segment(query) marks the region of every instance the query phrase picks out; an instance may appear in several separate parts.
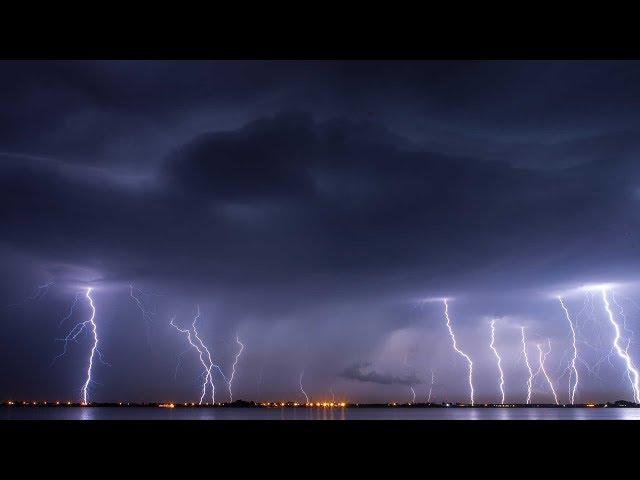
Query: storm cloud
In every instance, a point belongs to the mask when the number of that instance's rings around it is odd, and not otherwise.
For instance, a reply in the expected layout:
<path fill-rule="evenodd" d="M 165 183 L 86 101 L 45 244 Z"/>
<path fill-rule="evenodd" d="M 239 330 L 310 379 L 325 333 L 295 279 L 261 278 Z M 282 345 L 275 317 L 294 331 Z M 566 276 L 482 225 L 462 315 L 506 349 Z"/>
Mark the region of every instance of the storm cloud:
<path fill-rule="evenodd" d="M 355 364 L 348 367 L 339 375 L 345 379 L 363 382 L 367 382 L 385 385 L 391 385 L 395 384 L 409 386 L 415 385 L 422 382 L 413 374 L 408 374 L 404 376 L 393 376 L 395 375 L 381 373 L 374 370 L 369 370 L 371 363 L 367 362 L 362 362 L 364 363 Z"/>
<path fill-rule="evenodd" d="M 405 393 L 400 387 L 424 383 L 430 369 L 452 373 L 449 398 L 465 396 L 464 365 L 450 355 L 439 304 L 422 300 L 447 296 L 460 298 L 456 324 L 468 344 L 485 334 L 487 316 L 510 317 L 551 335 L 564 335 L 552 307 L 539 307 L 545 293 L 594 281 L 634 282 L 638 276 L 640 178 L 636 158 L 640 63 L 631 62 L 6 62 L 0 65 L 0 178 L 2 231 L 0 254 L 6 271 L 0 290 L 8 305 L 29 297 L 37 286 L 52 280 L 55 287 L 42 299 L 2 310 L 2 362 L 12 366 L 0 386 L 7 395 L 28 395 L 42 385 L 52 394 L 73 396 L 73 376 L 59 363 L 46 374 L 41 368 L 56 352 L 57 324 L 78 289 L 94 285 L 103 317 L 113 319 L 103 350 L 114 367 L 104 372 L 98 398 L 155 399 L 168 389 L 172 396 L 188 398 L 198 371 L 186 361 L 182 384 L 172 380 L 181 339 L 167 325 L 172 315 L 189 323 L 196 303 L 202 306 L 204 328 L 225 363 L 232 354 L 234 332 L 241 331 L 248 340 L 244 370 L 237 385 L 242 397 L 296 395 L 298 371 L 305 369 L 310 391 L 323 396 L 331 384 L 349 379 L 341 388 L 353 398 L 377 399 Z M 127 293 L 130 282 L 152 294 L 145 298 L 154 310 L 152 351 L 143 350 L 145 323 Z M 118 380 L 118 362 L 138 358 L 140 365 Z M 416 371 L 408 375 L 401 365 L 407 351 L 415 352 Z M 493 380 L 490 354 L 483 351 L 487 370 L 478 369 L 479 378 Z M 388 390 L 361 389 L 355 384 L 383 385 Z M 81 365 L 82 357 L 69 359 L 65 365 Z M 385 374 L 367 368 L 382 363 Z"/>

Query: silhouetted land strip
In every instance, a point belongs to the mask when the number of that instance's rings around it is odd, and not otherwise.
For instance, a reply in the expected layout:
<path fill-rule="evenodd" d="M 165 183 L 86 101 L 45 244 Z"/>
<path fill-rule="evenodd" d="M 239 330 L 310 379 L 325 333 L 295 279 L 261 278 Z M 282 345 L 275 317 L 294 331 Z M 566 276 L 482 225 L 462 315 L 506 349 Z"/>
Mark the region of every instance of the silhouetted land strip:
<path fill-rule="evenodd" d="M 515 403 L 503 404 L 495 404 L 487 403 L 473 405 L 460 403 L 352 403 L 319 402 L 306 404 L 294 402 L 260 402 L 237 400 L 231 403 L 223 402 L 214 404 L 185 402 L 181 403 L 173 402 L 154 402 L 144 403 L 122 402 L 92 402 L 86 405 L 77 402 L 45 401 L 40 402 L 34 401 L 6 401 L 1 404 L 6 407 L 17 408 L 68 408 L 81 407 L 85 408 L 98 407 L 139 408 L 283 408 L 332 408 L 336 409 L 345 408 L 414 408 L 418 409 L 431 408 L 529 408 L 640 408 L 640 404 L 623 400 L 613 402 L 580 404 L 548 404 L 542 403 L 520 404 Z"/>

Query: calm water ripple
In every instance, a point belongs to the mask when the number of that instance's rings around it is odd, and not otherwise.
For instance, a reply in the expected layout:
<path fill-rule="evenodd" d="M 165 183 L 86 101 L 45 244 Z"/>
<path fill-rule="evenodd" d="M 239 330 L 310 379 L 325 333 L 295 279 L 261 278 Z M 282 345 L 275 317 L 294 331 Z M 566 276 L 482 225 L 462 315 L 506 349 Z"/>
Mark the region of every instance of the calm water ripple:
<path fill-rule="evenodd" d="M 5 407 L 0 410 L 0 418 L 4 420 L 640 420 L 640 408 L 516 408 L 483 408 L 427 409 L 405 408 L 381 409 L 377 408 L 329 409 L 304 409 L 300 408 L 264 409 L 222 408 L 217 409 L 189 408 L 166 409 L 158 408 L 97 407 L 87 408 L 25 408 Z"/>

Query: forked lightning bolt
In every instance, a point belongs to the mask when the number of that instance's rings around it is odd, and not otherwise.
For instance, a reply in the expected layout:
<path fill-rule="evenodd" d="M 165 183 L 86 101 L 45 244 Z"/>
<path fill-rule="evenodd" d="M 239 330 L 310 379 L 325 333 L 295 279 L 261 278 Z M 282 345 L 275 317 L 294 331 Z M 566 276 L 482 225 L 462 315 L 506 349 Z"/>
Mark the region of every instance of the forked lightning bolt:
<path fill-rule="evenodd" d="M 238 335 L 236 335 L 236 343 L 241 346 L 235 357 L 234 362 L 232 366 L 232 371 L 228 383 L 228 387 L 230 399 L 230 402 L 233 402 L 232 383 L 235 376 L 236 371 L 236 367 L 238 363 L 240 357 L 244 349 L 244 345 L 239 339 Z"/>
<path fill-rule="evenodd" d="M 501 404 L 505 404 L 504 378 L 504 375 L 501 363 L 502 360 L 495 346 L 495 320 L 492 320 L 490 324 L 491 330 L 491 338 L 490 347 L 493 352 L 495 356 L 497 361 L 497 365 L 499 372 L 500 380 L 499 387 L 501 394 Z"/>
<path fill-rule="evenodd" d="M 299 380 L 299 385 L 301 393 L 303 394 L 305 398 L 306 404 L 309 404 L 309 398 L 303 387 L 303 382 L 304 370 L 300 373 Z"/>
<path fill-rule="evenodd" d="M 203 393 L 198 403 L 202 404 L 206 391 L 206 386 L 208 383 L 211 387 L 211 395 L 212 403 L 215 403 L 215 387 L 211 373 L 212 363 L 210 352 L 201 339 L 198 334 L 196 324 L 200 316 L 199 304 L 196 307 L 197 312 L 192 323 L 192 329 L 194 337 L 200 346 L 198 349 L 201 362 L 205 368 L 206 371 L 203 386 Z M 206 362 L 204 356 L 204 355 L 206 355 Z"/>
<path fill-rule="evenodd" d="M 461 356 L 467 361 L 469 370 L 468 380 L 470 391 L 470 401 L 472 407 L 474 404 L 474 390 L 472 377 L 473 373 L 473 363 L 468 355 L 458 348 L 455 336 L 451 324 L 451 322 L 448 311 L 448 298 L 442 299 L 444 306 L 444 313 L 446 320 L 446 325 L 453 344 L 453 349 Z"/>
<path fill-rule="evenodd" d="M 545 362 L 546 356 L 551 352 L 551 347 L 550 340 L 548 340 L 548 351 L 543 352 L 541 345 L 536 345 L 539 352 L 539 369 L 543 374 L 550 388 L 555 401 L 556 405 L 559 405 L 559 401 L 557 396 L 556 391 L 550 378 L 546 370 L 545 366 Z"/>
<path fill-rule="evenodd" d="M 151 343 L 151 324 L 153 320 L 155 313 L 146 309 L 143 301 L 136 295 L 136 291 L 142 293 L 144 293 L 141 290 L 136 288 L 130 282 L 129 286 L 130 292 L 130 297 L 136 304 L 138 308 L 141 312 L 147 331 L 147 342 Z"/>
<path fill-rule="evenodd" d="M 98 342 L 97 327 L 95 321 L 96 310 L 91 296 L 92 288 L 88 287 L 85 295 L 89 302 L 91 313 L 89 320 L 85 323 L 90 326 L 93 339 L 93 343 L 90 354 L 88 363 L 86 380 L 82 388 L 82 401 L 83 405 L 88 405 L 88 389 L 92 379 L 92 372 L 94 356 L 98 346 Z"/>
<path fill-rule="evenodd" d="M 79 293 L 76 293 L 74 299 L 73 303 L 72 303 L 68 312 L 61 320 L 59 323 L 59 327 L 60 326 L 72 317 L 76 306 L 77 305 Z"/>
<path fill-rule="evenodd" d="M 52 365 L 60 358 L 67 354 L 69 341 L 76 341 L 78 336 L 87 328 L 91 333 L 92 339 L 92 345 L 87 367 L 86 379 L 81 389 L 82 398 L 81 403 L 87 406 L 89 399 L 89 387 L 92 382 L 92 373 L 95 354 L 97 354 L 101 362 L 108 366 L 110 365 L 104 361 L 102 354 L 98 346 L 98 339 L 97 326 L 95 322 L 96 309 L 91 296 L 92 288 L 88 287 L 85 293 L 85 298 L 87 299 L 90 309 L 90 319 L 77 323 L 69 332 L 65 338 L 58 339 L 64 343 L 63 352 L 54 358 Z M 70 318 L 73 312 L 73 307 L 77 302 L 77 296 L 68 315 L 63 320 Z"/>
<path fill-rule="evenodd" d="M 623 309 L 622 305 L 618 304 L 616 300 L 613 292 L 612 291 L 611 299 L 613 304 L 617 306 L 619 310 L 619 313 L 623 320 L 623 324 L 622 326 L 623 330 L 629 334 L 626 344 L 625 350 L 625 354 L 629 355 L 629 348 L 632 342 L 632 337 L 634 336 L 634 332 L 627 327 L 627 319 Z M 631 371 L 627 368 L 626 373 L 629 381 L 633 386 L 633 380 L 631 375 Z"/>
<path fill-rule="evenodd" d="M 533 376 L 533 372 L 529 360 L 527 352 L 527 348 L 525 334 L 525 328 L 521 326 L 521 337 L 522 347 L 525 363 L 529 374 L 527 382 L 527 392 L 526 403 L 529 404 L 531 403 L 532 390 Z"/>
<path fill-rule="evenodd" d="M 416 393 L 414 387 L 410 385 L 409 387 L 412 395 L 412 399 L 410 403 L 411 404 L 415 403 L 416 397 Z"/>
<path fill-rule="evenodd" d="M 579 381 L 579 376 L 576 364 L 577 358 L 578 358 L 577 347 L 576 333 L 574 323 L 571 318 L 569 311 L 565 305 L 561 296 L 558 296 L 558 299 L 563 310 L 564 310 L 565 316 L 569 324 L 571 330 L 572 338 L 573 354 L 571 362 L 572 375 L 570 374 L 569 378 L 569 382 L 571 390 L 571 404 L 573 405 L 575 402 L 575 396 Z M 572 376 L 573 378 L 573 385 L 571 388 Z"/>
<path fill-rule="evenodd" d="M 202 347 L 202 343 L 197 336 L 197 332 L 195 330 L 195 326 L 200 314 L 199 306 L 196 306 L 196 315 L 192 324 L 194 331 L 193 336 L 191 330 L 178 327 L 174 322 L 175 318 L 171 318 L 170 325 L 185 335 L 189 343 L 198 353 L 199 359 L 203 369 L 203 378 L 202 393 L 198 404 L 202 404 L 207 391 L 207 385 L 211 386 L 212 403 L 214 403 L 215 397 L 215 388 L 211 376 L 211 364 L 206 361 L 204 349 Z M 194 342 L 193 338 L 195 338 L 199 341 Z"/>
<path fill-rule="evenodd" d="M 224 374 L 224 373 L 219 365 L 213 363 L 211 354 L 209 350 L 199 336 L 196 325 L 197 320 L 199 319 L 200 313 L 199 307 L 198 307 L 196 316 L 192 325 L 194 336 L 199 343 L 201 348 L 204 350 L 208 363 L 207 374 L 205 380 L 206 382 L 208 378 L 208 381 L 211 386 L 212 394 L 212 403 L 215 403 L 215 386 L 213 381 L 213 377 L 212 370 L 215 368 L 220 374 L 228 385 L 228 380 Z"/>
<path fill-rule="evenodd" d="M 623 350 L 620 344 L 620 340 L 621 334 L 619 325 L 617 323 L 611 310 L 606 286 L 601 288 L 602 297 L 606 312 L 610 322 L 614 328 L 615 334 L 613 345 L 619 357 L 624 360 L 633 392 L 634 400 L 636 403 L 640 403 L 640 375 L 633 362 L 627 350 Z"/>

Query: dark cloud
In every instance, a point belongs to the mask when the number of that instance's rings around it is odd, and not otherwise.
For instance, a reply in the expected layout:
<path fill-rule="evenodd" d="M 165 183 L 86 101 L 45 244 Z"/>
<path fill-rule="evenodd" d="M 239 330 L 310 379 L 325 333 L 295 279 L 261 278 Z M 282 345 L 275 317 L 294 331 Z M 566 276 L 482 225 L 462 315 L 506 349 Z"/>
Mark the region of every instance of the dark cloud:
<path fill-rule="evenodd" d="M 415 299 L 446 295 L 484 299 L 474 308 L 462 306 L 456 324 L 472 333 L 485 314 L 538 316 L 537 297 L 525 306 L 514 293 L 610 279 L 635 281 L 638 268 L 640 175 L 637 165 L 638 62 L 164 62 L 4 62 L 0 67 L 0 177 L 2 232 L 0 247 L 5 273 L 2 291 L 9 305 L 47 280 L 56 282 L 50 298 L 62 312 L 67 308 L 64 294 L 88 283 L 115 291 L 131 282 L 163 296 L 153 298 L 159 318 L 155 328 L 163 328 L 170 313 L 188 320 L 197 302 L 224 336 L 247 324 L 259 336 L 253 348 L 296 381 L 299 365 L 308 365 L 308 381 L 319 389 L 358 358 L 371 358 L 394 332 L 418 323 L 443 340 L 438 304 L 415 311 Z M 31 335 L 26 322 L 36 315 L 46 316 L 47 299 L 35 305 L 2 313 L 4 340 Z M 358 364 L 344 371 L 369 382 L 408 385 Z M 139 310 L 102 306 L 129 326 L 139 323 Z M 113 350 L 135 352 L 135 341 L 119 337 L 123 343 Z M 169 330 L 158 351 L 174 347 L 176 339 Z M 388 347 L 399 357 L 419 344 Z M 274 396 L 291 387 L 270 379 Z M 162 384 L 166 368 L 148 366 Z M 247 369 L 255 375 L 260 357 Z M 260 339 L 273 335 L 270 348 Z M 46 339 L 60 335 L 43 330 Z M 6 349 L 7 363 L 16 351 Z"/>
<path fill-rule="evenodd" d="M 339 375 L 345 379 L 363 382 L 375 383 L 385 385 L 399 385 L 412 386 L 422 383 L 415 373 L 407 374 L 403 376 L 399 376 L 388 374 L 379 373 L 374 370 L 370 370 L 371 363 L 364 362 L 355 364 L 348 367 Z"/>
<path fill-rule="evenodd" d="M 106 275 L 127 276 L 138 270 L 162 277 L 179 275 L 183 282 L 246 277 L 245 282 L 281 281 L 284 276 L 295 284 L 311 273 L 334 277 L 339 274 L 363 275 L 375 278 L 403 274 L 427 288 L 431 277 L 458 276 L 517 259 L 520 264 L 511 268 L 514 275 L 551 256 L 564 263 L 569 253 L 584 260 L 568 268 L 596 267 L 603 258 L 595 254 L 594 243 L 616 244 L 614 256 L 631 256 L 637 247 L 632 238 L 619 236 L 618 225 L 635 228 L 638 219 L 631 209 L 636 175 L 628 162 L 589 163 L 571 169 L 546 171 L 518 168 L 507 164 L 405 149 L 395 144 L 383 144 L 375 129 L 367 137 L 361 125 L 344 122 L 316 122 L 309 114 L 283 114 L 251 123 L 237 131 L 201 135 L 174 153 L 146 189 L 134 181 L 99 170 L 78 170 L 61 163 L 24 160 L 3 163 L 2 187 L 5 200 L 1 209 L 8 229 L 5 241 L 38 249 L 41 255 L 91 264 L 97 258 Z M 190 255 L 174 255 L 180 251 L 190 251 Z M 524 245 L 528 255 L 519 255 Z"/>

